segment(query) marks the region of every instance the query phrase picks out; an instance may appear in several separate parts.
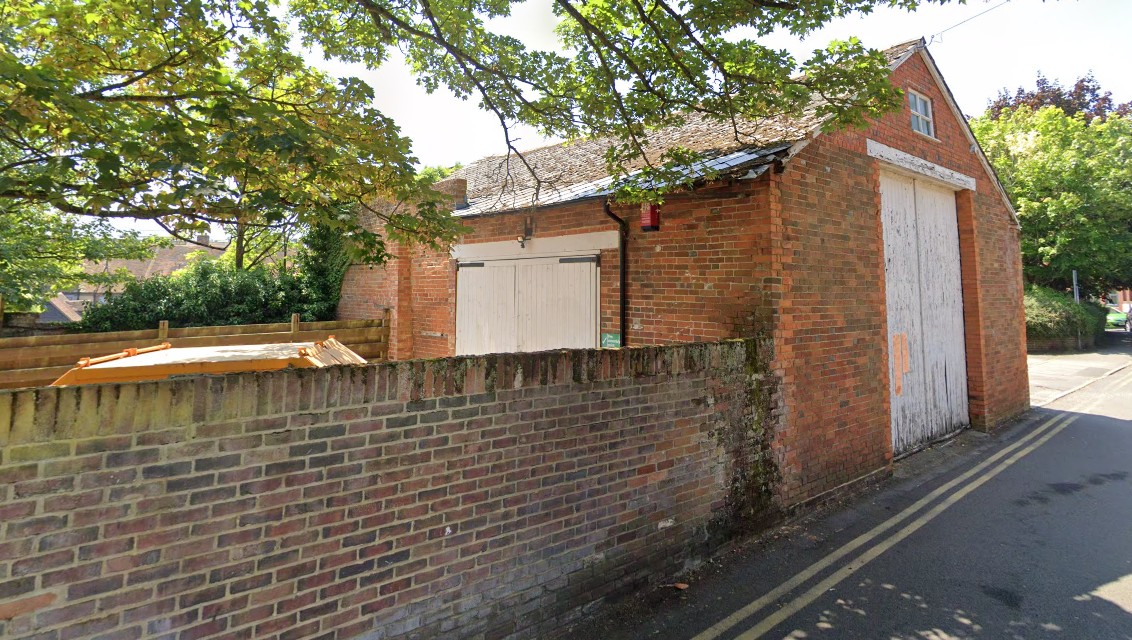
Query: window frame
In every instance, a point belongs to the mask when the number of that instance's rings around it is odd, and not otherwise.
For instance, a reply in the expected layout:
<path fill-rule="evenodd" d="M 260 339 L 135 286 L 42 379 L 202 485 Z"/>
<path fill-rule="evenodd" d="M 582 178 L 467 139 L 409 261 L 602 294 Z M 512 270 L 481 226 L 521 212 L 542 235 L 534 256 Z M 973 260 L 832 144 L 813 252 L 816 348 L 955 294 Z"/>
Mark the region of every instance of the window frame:
<path fill-rule="evenodd" d="M 910 121 L 911 128 L 915 132 L 933 139 L 937 139 L 935 134 L 934 117 L 934 109 L 932 100 L 925 95 L 912 89 L 908 89 L 909 99 L 909 106 L 911 114 Z M 921 102 L 928 112 L 926 114 L 917 110 Z M 928 131 L 924 131 L 918 128 L 918 123 L 922 125 L 926 124 Z"/>

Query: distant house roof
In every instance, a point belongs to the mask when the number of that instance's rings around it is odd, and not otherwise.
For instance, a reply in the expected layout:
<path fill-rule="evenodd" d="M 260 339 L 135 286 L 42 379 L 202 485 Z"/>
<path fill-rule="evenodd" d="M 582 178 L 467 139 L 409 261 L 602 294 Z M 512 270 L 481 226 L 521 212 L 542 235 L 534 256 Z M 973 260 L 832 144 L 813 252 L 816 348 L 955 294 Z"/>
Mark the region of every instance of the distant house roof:
<path fill-rule="evenodd" d="M 189 265 L 189 254 L 202 251 L 214 258 L 220 256 L 224 250 L 215 248 L 206 248 L 193 244 L 179 242 L 171 246 L 156 250 L 152 258 L 145 260 L 111 260 L 100 262 L 89 262 L 84 265 L 84 271 L 89 274 L 113 273 L 123 268 L 139 280 L 161 275 L 168 275 Z M 85 283 L 78 289 L 83 292 L 96 291 L 105 291 L 103 287 Z M 113 291 L 121 290 L 119 286 L 111 289 Z"/>
<path fill-rule="evenodd" d="M 80 313 L 73 307 L 68 299 L 61 292 L 45 304 L 45 309 L 39 316 L 36 322 L 40 324 L 47 323 L 75 322 L 81 319 Z"/>
<path fill-rule="evenodd" d="M 481 159 L 453 173 L 449 178 L 466 180 L 468 205 L 455 211 L 456 216 L 470 216 L 561 203 L 609 194 L 613 179 L 606 170 L 605 153 L 615 142 L 610 138 L 595 138 L 552 145 L 522 152 L 523 160 L 513 155 L 496 155 Z M 705 159 L 687 170 L 691 178 L 711 172 L 746 172 L 756 167 L 765 166 L 769 157 L 781 152 L 819 130 L 825 119 L 816 114 L 821 102 L 816 100 L 798 117 L 781 116 L 740 122 L 738 127 L 696 114 L 689 116 L 685 124 L 649 131 L 645 157 L 655 163 L 668 148 L 681 147 L 704 155 Z M 917 39 L 893 46 L 883 52 L 893 69 L 923 46 L 923 39 Z M 647 165 L 644 159 L 640 159 L 628 169 L 637 170 Z M 539 179 L 538 184 L 526 165 L 530 166 Z"/>

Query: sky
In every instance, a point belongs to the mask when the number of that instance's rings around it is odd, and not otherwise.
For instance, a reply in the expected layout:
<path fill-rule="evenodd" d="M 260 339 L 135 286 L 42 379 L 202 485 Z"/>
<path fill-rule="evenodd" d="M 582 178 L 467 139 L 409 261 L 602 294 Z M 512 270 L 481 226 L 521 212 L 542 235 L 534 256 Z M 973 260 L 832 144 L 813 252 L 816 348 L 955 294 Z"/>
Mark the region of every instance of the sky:
<path fill-rule="evenodd" d="M 1002 88 L 1033 87 L 1038 72 L 1067 86 L 1092 70 L 1100 85 L 1120 102 L 1132 100 L 1132 33 L 1132 0 L 971 0 L 966 4 L 922 7 L 914 12 L 880 9 L 869 15 L 839 20 L 801 43 L 788 34 L 774 34 L 763 43 L 791 51 L 798 59 L 831 40 L 857 36 L 868 46 L 880 49 L 922 36 L 930 41 L 929 49 L 960 106 L 967 115 L 979 115 Z M 474 102 L 463 102 L 442 90 L 430 95 L 416 85 L 408 71 L 396 59 L 375 71 L 323 61 L 311 53 L 308 61 L 336 75 L 358 75 L 377 90 L 376 107 L 393 119 L 413 142 L 415 155 L 424 166 L 448 166 L 506 152 L 502 131 L 495 116 L 479 109 Z M 515 7 L 512 16 L 496 26 L 534 46 L 550 47 L 554 21 L 549 0 L 529 0 Z M 529 149 L 547 144 L 530 130 L 522 132 L 518 148 Z"/>

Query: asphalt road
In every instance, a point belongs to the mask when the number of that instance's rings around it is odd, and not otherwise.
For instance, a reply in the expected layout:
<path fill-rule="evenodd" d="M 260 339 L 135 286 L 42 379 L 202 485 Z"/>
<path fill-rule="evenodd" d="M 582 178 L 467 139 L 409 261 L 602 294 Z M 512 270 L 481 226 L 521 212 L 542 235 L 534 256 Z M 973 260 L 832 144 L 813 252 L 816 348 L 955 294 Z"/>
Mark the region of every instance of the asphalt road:
<path fill-rule="evenodd" d="M 1128 366 L 1032 413 L 1026 420 L 990 437 L 968 431 L 948 443 L 900 462 L 892 482 L 848 505 L 779 530 L 759 541 L 724 555 L 687 578 L 688 589 L 661 588 L 568 636 L 575 639 L 625 640 L 652 639 L 692 640 L 858 638 L 950 640 L 960 638 L 1132 639 L 1132 366 Z"/>

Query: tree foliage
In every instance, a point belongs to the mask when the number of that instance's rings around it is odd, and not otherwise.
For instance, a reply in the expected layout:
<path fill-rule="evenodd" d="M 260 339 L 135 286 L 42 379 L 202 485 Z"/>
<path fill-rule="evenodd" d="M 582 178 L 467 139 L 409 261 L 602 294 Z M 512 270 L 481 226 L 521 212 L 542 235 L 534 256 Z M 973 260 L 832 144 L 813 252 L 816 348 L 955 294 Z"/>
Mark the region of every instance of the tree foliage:
<path fill-rule="evenodd" d="M 1059 108 L 1050 105 L 1034 111 L 1026 106 L 1000 112 L 997 118 L 987 115 L 973 120 L 971 126 L 1012 200 L 1022 224 L 1022 255 L 1024 272 L 1028 281 L 1064 291 L 1071 287 L 1073 270 L 1077 270 L 1083 290 L 1097 296 L 1113 289 L 1132 286 L 1132 118 L 1113 115 L 1088 121 L 1085 114 L 1067 115 Z"/>
<path fill-rule="evenodd" d="M 463 163 L 458 163 L 450 167 L 438 166 L 426 166 L 420 169 L 417 178 L 419 182 L 428 185 L 432 185 L 443 180 L 459 169 L 463 167 Z"/>
<path fill-rule="evenodd" d="M 334 318 L 340 296 L 342 281 L 351 261 L 342 236 L 333 229 L 322 225 L 316 225 L 309 229 L 303 239 L 303 246 L 298 255 L 298 262 L 301 286 L 304 293 L 301 312 L 307 317 L 330 320 Z"/>
<path fill-rule="evenodd" d="M 359 214 L 367 211 L 387 222 L 386 234 L 444 240 L 452 237 L 453 224 L 415 180 L 409 144 L 390 120 L 369 106 L 373 90 L 357 79 L 332 79 L 308 66 L 290 47 L 291 35 L 276 3 L 268 0 L 10 0 L 0 5 L 0 199 L 7 207 L 48 205 L 64 213 L 153 219 L 175 233 L 199 229 L 207 223 L 248 219 L 269 225 L 293 215 L 302 221 L 317 220 L 342 230 L 369 259 L 382 259 L 383 241 L 360 225 Z M 370 209 L 378 201 L 414 201 L 415 207 Z"/>
<path fill-rule="evenodd" d="M 252 224 L 242 221 L 222 227 L 230 238 L 220 259 L 230 261 L 238 269 L 251 268 L 277 261 L 284 261 L 293 256 L 293 252 L 300 244 L 302 234 L 296 219 L 292 216 L 271 225 Z"/>
<path fill-rule="evenodd" d="M 84 262 L 120 259 L 142 259 L 151 257 L 154 248 L 163 244 L 160 240 L 140 237 L 137 233 L 116 231 L 106 220 L 83 220 L 67 214 L 60 214 L 41 207 L 25 207 L 5 208 L 0 202 L 0 297 L 9 309 L 30 309 L 40 306 L 59 292 L 83 282 L 95 284 L 109 284 L 121 281 L 130 274 L 114 272 L 91 274 L 83 273 Z"/>
<path fill-rule="evenodd" d="M 402 50 L 422 86 L 431 91 L 445 86 L 460 97 L 473 100 L 499 119 L 510 155 L 525 163 L 508 132 L 515 123 L 530 124 L 546 134 L 568 139 L 609 135 L 614 143 L 606 157 L 612 175 L 623 175 L 644 156 L 651 130 L 697 114 L 732 125 L 737 140 L 757 127 L 751 120 L 767 116 L 800 115 L 819 96 L 818 115 L 831 117 L 834 125 L 856 124 L 897 104 L 897 93 L 889 84 L 885 56 L 854 39 L 831 43 L 803 60 L 759 43 L 757 39 L 781 28 L 801 38 L 840 16 L 869 11 L 877 5 L 915 8 L 920 0 L 629 0 L 552 0 L 561 50 L 569 53 L 531 49 L 519 39 L 491 31 L 488 20 L 510 14 L 515 0 L 409 0 L 293 0 L 289 3 L 306 43 L 319 46 L 330 56 L 375 67 L 385 61 L 392 49 Z M 646 167 L 642 182 L 665 185 L 681 174 L 677 169 L 694 161 L 684 149 L 673 148 Z"/>
<path fill-rule="evenodd" d="M 1061 109 L 1066 115 L 1073 116 L 1080 114 L 1088 121 L 1099 119 L 1103 120 L 1110 115 L 1132 116 L 1132 102 L 1115 103 L 1109 91 L 1104 91 L 1091 73 L 1079 78 L 1071 88 L 1066 88 L 1056 81 L 1051 81 L 1039 73 L 1033 91 L 1020 86 L 1012 96 L 1005 89 L 1001 90 L 997 98 L 990 103 L 987 110 L 987 115 L 992 118 L 999 118 L 1004 112 L 1024 105 L 1034 111 L 1046 106 L 1052 106 Z"/>
<path fill-rule="evenodd" d="M 289 0 L 13 0 L 0 4 L 0 199 L 12 206 L 49 205 L 66 213 L 151 218 L 177 233 L 211 222 L 274 223 L 290 217 L 339 229 L 361 256 L 378 262 L 386 257 L 382 238 L 367 231 L 361 221 L 369 214 L 384 222 L 386 237 L 446 242 L 459 230 L 425 182 L 416 180 L 410 146 L 393 122 L 369 106 L 374 90 L 356 78 L 333 79 L 308 67 L 290 48 L 294 36 L 330 57 L 377 67 L 395 50 L 403 52 L 421 84 L 431 91 L 444 87 L 497 115 L 508 148 L 517 154 L 508 131 L 519 122 L 563 138 L 610 136 L 615 142 L 607 157 L 612 173 L 623 174 L 641 157 L 652 129 L 696 114 L 731 124 L 738 140 L 760 116 L 798 115 L 818 96 L 817 115 L 829 116 L 831 126 L 856 124 L 898 103 L 884 56 L 854 40 L 834 42 L 800 61 L 757 40 L 780 28 L 802 38 L 835 18 L 883 5 L 912 9 L 924 0 L 553 0 L 562 52 L 535 49 L 489 28 L 491 19 L 509 14 L 516 0 Z M 682 149 L 672 149 L 649 168 L 661 180 L 692 160 Z"/>

